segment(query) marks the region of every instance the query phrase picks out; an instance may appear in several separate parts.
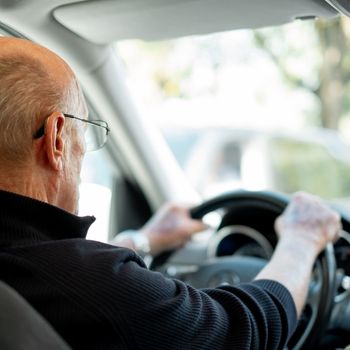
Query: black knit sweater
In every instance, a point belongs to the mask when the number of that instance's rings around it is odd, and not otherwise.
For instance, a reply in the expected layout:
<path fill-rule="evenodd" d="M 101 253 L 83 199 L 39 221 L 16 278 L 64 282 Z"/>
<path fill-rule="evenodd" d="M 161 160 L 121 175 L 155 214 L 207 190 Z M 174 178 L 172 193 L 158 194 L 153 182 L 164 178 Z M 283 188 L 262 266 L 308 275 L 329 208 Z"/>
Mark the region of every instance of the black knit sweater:
<path fill-rule="evenodd" d="M 165 278 L 159 273 L 147 270 L 142 260 L 133 251 L 84 239 L 94 217 L 77 217 L 53 206 L 8 192 L 0 191 L 0 278 L 13 287 L 39 311 L 74 349 L 160 349 L 164 350 L 179 349 L 282 349 L 296 324 L 296 311 L 291 296 L 283 286 L 274 281 L 262 280 L 236 287 L 224 287 L 215 289 L 197 290 L 179 281 Z"/>

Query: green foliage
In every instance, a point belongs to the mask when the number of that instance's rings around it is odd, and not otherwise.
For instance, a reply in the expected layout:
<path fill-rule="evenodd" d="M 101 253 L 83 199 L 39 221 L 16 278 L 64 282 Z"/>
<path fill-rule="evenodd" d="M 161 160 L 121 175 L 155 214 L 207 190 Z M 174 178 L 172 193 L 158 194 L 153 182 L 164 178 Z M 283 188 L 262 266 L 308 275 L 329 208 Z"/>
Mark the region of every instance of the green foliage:
<path fill-rule="evenodd" d="M 350 197 L 350 164 L 346 163 L 331 156 L 324 146 L 311 143 L 293 141 L 281 138 L 270 140 L 271 144 L 271 156 L 274 180 L 276 188 L 283 192 L 290 193 L 300 190 L 306 191 L 328 199 L 337 198 Z"/>

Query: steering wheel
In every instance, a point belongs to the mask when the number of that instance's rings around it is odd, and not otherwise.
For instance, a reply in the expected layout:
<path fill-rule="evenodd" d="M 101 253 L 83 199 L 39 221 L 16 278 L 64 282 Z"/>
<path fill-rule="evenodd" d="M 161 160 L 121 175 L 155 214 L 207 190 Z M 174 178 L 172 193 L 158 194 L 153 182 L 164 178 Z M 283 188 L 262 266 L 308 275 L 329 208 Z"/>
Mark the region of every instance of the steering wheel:
<path fill-rule="evenodd" d="M 265 192 L 236 191 L 218 196 L 205 202 L 198 206 L 191 209 L 191 217 L 200 219 L 210 212 L 219 211 L 224 212 L 219 229 L 234 224 L 243 224 L 251 227 L 254 221 L 259 221 L 263 228 L 258 230 L 272 241 L 274 246 L 277 242 L 277 236 L 274 231 L 274 221 L 283 211 L 289 201 L 288 197 L 279 193 Z M 336 266 L 333 247 L 330 243 L 318 257 L 314 267 L 305 308 L 301 317 L 297 328 L 288 344 L 288 348 L 294 350 L 314 348 L 328 324 L 333 305 L 335 290 Z M 224 281 L 234 284 L 238 282 L 250 282 L 265 265 L 267 261 L 256 257 L 246 256 L 236 256 L 232 255 L 210 259 L 201 264 L 192 272 L 186 273 L 185 281 L 195 287 L 212 287 L 214 282 L 220 282 L 219 276 L 227 276 Z M 173 252 L 167 252 L 155 258 L 151 268 L 156 268 L 164 265 L 169 259 Z"/>

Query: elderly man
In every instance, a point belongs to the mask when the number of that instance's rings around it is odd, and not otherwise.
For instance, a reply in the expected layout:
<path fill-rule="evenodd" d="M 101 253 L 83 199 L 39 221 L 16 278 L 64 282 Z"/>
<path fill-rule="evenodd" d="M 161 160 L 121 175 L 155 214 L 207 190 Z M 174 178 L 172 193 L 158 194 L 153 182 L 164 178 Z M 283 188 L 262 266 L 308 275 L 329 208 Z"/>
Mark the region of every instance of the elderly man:
<path fill-rule="evenodd" d="M 316 257 L 329 241 L 335 239 L 340 227 L 339 216 L 314 197 L 304 194 L 295 195 L 287 209 L 275 223 L 280 239 L 272 259 L 252 283 L 198 291 L 179 281 L 164 278 L 161 274 L 147 270 L 142 260 L 132 250 L 86 240 L 85 235 L 94 218 L 76 216 L 77 209 L 79 174 L 86 147 L 84 133 L 88 123 L 86 105 L 74 74 L 65 62 L 49 50 L 24 40 L 0 38 L 0 277 L 28 300 L 53 326 L 74 349 L 282 349 L 294 329 L 304 304 L 312 267 Z M 190 219 L 186 211 L 176 217 L 183 217 L 193 232 L 203 227 L 201 223 Z M 161 237 L 159 230 L 149 235 Z M 159 246 L 153 250 L 161 251 Z"/>

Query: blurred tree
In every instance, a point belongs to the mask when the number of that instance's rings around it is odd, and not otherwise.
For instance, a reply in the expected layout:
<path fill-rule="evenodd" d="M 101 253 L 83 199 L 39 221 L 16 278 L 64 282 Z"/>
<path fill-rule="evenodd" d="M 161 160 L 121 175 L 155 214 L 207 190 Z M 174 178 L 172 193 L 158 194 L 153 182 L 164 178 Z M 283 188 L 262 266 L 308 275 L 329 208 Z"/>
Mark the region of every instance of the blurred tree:
<path fill-rule="evenodd" d="M 343 17 L 338 17 L 332 20 L 323 20 L 319 19 L 314 21 L 313 32 L 309 35 L 314 35 L 317 43 L 308 47 L 295 45 L 295 42 L 284 45 L 283 40 L 288 42 L 288 30 L 284 28 L 274 28 L 266 30 L 259 30 L 255 31 L 255 43 L 268 54 L 278 67 L 286 82 L 295 87 L 305 89 L 313 93 L 318 97 L 320 102 L 319 123 L 322 127 L 333 129 L 338 129 L 340 120 L 350 115 L 350 19 Z M 307 61 L 311 73 L 315 74 L 314 78 L 309 80 L 295 72 L 290 62 L 291 58 L 297 59 L 301 55 L 305 55 L 306 50 L 318 50 L 318 59 Z M 282 41 L 278 46 L 273 44 L 276 40 Z"/>
<path fill-rule="evenodd" d="M 320 84 L 317 92 L 321 100 L 322 107 L 320 115 L 322 126 L 333 129 L 337 129 L 339 124 L 339 120 L 347 114 L 346 106 L 349 104 L 345 101 L 350 98 L 346 91 L 349 84 L 350 72 L 350 49 L 349 44 L 350 40 L 348 26 L 348 19 L 340 17 L 332 21 L 322 21 L 320 20 L 315 22 L 315 27 L 318 34 L 323 61 L 320 70 Z"/>

